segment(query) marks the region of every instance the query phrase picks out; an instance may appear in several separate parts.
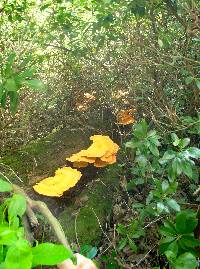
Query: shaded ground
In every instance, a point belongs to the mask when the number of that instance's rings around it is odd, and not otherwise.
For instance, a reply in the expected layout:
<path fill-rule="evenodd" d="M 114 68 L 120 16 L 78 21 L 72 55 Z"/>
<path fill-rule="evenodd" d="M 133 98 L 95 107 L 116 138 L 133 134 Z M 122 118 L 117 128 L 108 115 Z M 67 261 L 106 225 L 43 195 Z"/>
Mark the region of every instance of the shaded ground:
<path fill-rule="evenodd" d="M 113 201 L 113 195 L 118 185 L 118 178 L 115 173 L 114 168 L 110 171 L 95 168 L 91 166 L 87 168 L 81 169 L 83 175 L 79 183 L 72 189 L 67 192 L 60 198 L 54 198 L 42 196 L 35 193 L 32 188 L 33 184 L 41 179 L 54 174 L 55 170 L 59 167 L 69 165 L 65 159 L 75 152 L 87 147 L 90 142 L 89 138 L 93 133 L 89 131 L 80 130 L 71 131 L 64 129 L 46 137 L 19 149 L 19 150 L 0 159 L 0 172 L 8 177 L 12 181 L 22 186 L 31 198 L 45 201 L 55 216 L 59 219 L 66 234 L 70 241 L 79 244 L 84 244 L 88 243 L 97 244 L 100 239 L 104 225 L 110 214 Z M 17 176 L 22 179 L 23 183 L 20 183 Z M 41 221 L 45 224 L 45 219 Z M 43 233 L 46 226 L 44 225 Z"/>

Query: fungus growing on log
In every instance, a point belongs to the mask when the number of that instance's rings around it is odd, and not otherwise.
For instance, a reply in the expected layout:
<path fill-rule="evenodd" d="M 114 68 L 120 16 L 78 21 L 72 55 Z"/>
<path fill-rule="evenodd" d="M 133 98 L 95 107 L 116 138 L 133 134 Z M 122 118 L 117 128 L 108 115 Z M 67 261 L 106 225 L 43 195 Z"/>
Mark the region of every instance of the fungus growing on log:
<path fill-rule="evenodd" d="M 107 165 L 112 164 L 116 162 L 116 155 L 119 149 L 119 146 L 111 140 L 108 136 L 99 135 L 95 135 L 90 137 L 90 138 L 93 142 L 91 146 L 87 149 L 85 150 L 81 150 L 81 151 L 77 153 L 72 155 L 70 158 L 66 158 L 67 161 L 73 162 L 73 166 L 76 167 L 86 167 L 89 163 L 94 164 L 95 167 L 103 167 Z"/>
<path fill-rule="evenodd" d="M 33 186 L 34 190 L 40 194 L 48 196 L 58 197 L 62 196 L 64 192 L 71 188 L 75 186 L 76 184 L 80 179 L 82 175 L 80 171 L 77 170 L 70 167 L 64 167 L 57 170 L 56 169 L 55 176 L 53 177 L 49 177 L 45 179 L 44 179 L 35 185 Z"/>

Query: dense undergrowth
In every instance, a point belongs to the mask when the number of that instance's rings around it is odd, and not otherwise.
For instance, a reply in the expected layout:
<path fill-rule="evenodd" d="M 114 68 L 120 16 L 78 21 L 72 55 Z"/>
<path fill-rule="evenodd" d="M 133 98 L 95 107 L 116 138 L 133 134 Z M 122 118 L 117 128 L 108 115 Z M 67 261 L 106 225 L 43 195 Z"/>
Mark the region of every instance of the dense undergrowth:
<path fill-rule="evenodd" d="M 64 146 L 72 148 L 76 136 L 81 136 L 78 148 L 82 145 L 84 133 L 110 135 L 120 146 L 117 163 L 109 167 L 107 173 L 114 173 L 119 180 L 120 187 L 113 196 L 115 200 L 112 212 L 106 226 L 100 222 L 102 237 L 101 243 L 90 245 L 84 244 L 74 248 L 89 258 L 95 258 L 100 268 L 112 269 L 131 268 L 155 268 L 192 269 L 198 268 L 199 246 L 199 161 L 200 157 L 199 142 L 200 129 L 199 94 L 200 89 L 199 66 L 200 18 L 199 1 L 191 0 L 126 0 L 73 0 L 65 1 L 5 0 L 0 3 L 0 174 L 0 191 L 5 194 L 0 197 L 0 269 L 28 269 L 39 264 L 50 265 L 50 261 L 35 257 L 34 251 L 41 247 L 33 240 L 27 240 L 23 231 L 26 206 L 24 200 L 24 194 L 16 194 L 13 185 L 5 181 L 12 181 L 11 175 L 4 172 L 5 165 L 9 166 L 16 175 L 22 170 L 25 180 L 20 186 L 26 185 L 29 174 L 34 174 L 33 167 L 43 168 L 46 160 L 52 160 L 45 166 L 46 170 L 40 175 L 51 174 L 57 164 L 54 159 L 63 159 L 68 156 L 62 156 Z M 61 256 L 52 254 L 52 265 L 71 255 L 64 252 Z M 68 128 L 72 133 L 65 144 L 59 142 Z M 48 251 L 57 245 L 45 245 L 39 252 Z M 16 266 L 16 261 L 26 256 L 25 262 Z M 50 145 L 46 147 L 41 144 L 49 138 Z M 51 143 L 55 143 L 56 151 L 52 151 Z M 50 154 L 51 158 L 46 159 L 44 154 Z M 41 159 L 37 160 L 37 153 Z"/>

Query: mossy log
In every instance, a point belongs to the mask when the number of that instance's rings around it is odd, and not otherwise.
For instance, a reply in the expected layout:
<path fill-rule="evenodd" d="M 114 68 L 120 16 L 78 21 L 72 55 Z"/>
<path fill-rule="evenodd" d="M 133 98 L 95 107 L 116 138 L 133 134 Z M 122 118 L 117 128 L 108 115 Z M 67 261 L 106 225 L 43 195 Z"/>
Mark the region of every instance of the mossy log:
<path fill-rule="evenodd" d="M 21 148 L 15 152 L 9 154 L 0 159 L 0 173 L 6 176 L 11 182 L 19 184 L 28 194 L 31 198 L 43 201 L 48 205 L 54 215 L 59 219 L 69 241 L 81 244 L 97 244 L 100 240 L 105 224 L 108 219 L 112 208 L 114 193 L 118 186 L 118 177 L 114 168 L 104 169 L 97 169 L 91 166 L 81 170 L 83 176 L 79 183 L 73 188 L 66 192 L 62 198 L 54 198 L 42 196 L 35 193 L 31 186 L 43 178 L 53 175 L 56 169 L 69 164 L 65 159 L 73 153 L 77 152 L 91 144 L 89 138 L 94 132 L 79 130 L 71 131 L 64 129 L 51 134 L 45 138 L 33 142 Z M 19 183 L 19 177 L 23 181 Z"/>

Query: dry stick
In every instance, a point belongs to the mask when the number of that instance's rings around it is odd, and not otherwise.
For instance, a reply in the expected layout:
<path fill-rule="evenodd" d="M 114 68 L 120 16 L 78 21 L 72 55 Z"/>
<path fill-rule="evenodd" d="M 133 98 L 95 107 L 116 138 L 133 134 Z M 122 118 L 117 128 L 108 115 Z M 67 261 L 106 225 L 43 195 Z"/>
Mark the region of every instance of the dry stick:
<path fill-rule="evenodd" d="M 23 182 L 21 179 L 12 168 L 8 165 L 1 163 L 0 162 L 0 166 L 2 166 L 8 168 L 17 178 L 20 182 Z"/>
<path fill-rule="evenodd" d="M 32 200 L 24 191 L 23 189 L 18 186 L 14 184 L 13 185 L 14 192 L 20 194 L 24 196 L 27 202 L 27 203 L 31 210 L 34 209 L 41 213 L 47 220 L 49 224 L 53 230 L 59 242 L 61 243 L 67 248 L 71 250 L 70 246 L 59 222 L 53 215 L 44 202 Z M 32 212 L 34 213 L 33 210 Z M 28 213 L 27 211 L 26 213 Z"/>
<path fill-rule="evenodd" d="M 195 192 L 192 194 L 195 196 L 199 194 L 200 190 L 200 185 Z"/>
<path fill-rule="evenodd" d="M 52 228 L 59 242 L 63 244 L 66 248 L 71 249 L 67 239 L 66 238 L 63 230 L 59 222 L 53 215 L 45 203 L 40 201 L 33 201 L 32 199 L 31 203 L 31 207 L 35 209 L 39 212 L 41 212 L 43 216 L 45 216 L 48 222 Z"/>

